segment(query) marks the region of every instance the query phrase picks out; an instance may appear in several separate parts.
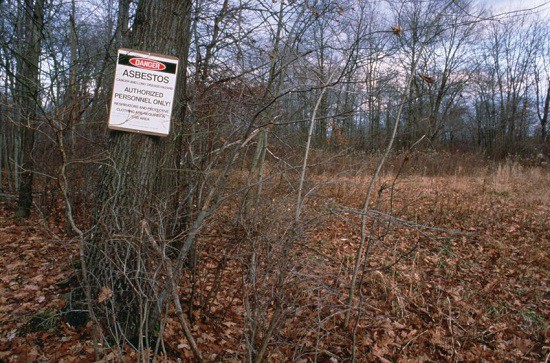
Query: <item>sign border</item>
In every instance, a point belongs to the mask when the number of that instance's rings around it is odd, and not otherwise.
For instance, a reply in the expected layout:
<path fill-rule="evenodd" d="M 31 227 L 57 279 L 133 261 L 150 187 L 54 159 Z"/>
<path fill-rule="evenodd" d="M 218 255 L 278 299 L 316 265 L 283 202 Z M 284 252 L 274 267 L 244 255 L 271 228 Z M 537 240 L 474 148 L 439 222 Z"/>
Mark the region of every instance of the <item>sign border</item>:
<path fill-rule="evenodd" d="M 176 80 L 174 88 L 174 99 L 175 95 L 179 66 L 179 58 L 175 56 L 165 55 L 156 53 L 137 50 L 122 47 L 117 50 L 115 66 L 115 70 L 113 78 L 113 83 L 111 91 L 111 99 L 109 104 L 108 125 L 107 125 L 109 130 L 120 131 L 128 132 L 138 134 L 154 136 L 165 137 L 169 136 L 172 129 L 172 122 L 171 118 L 174 106 L 174 102 L 172 102 L 172 108 L 170 111 L 170 121 L 168 131 L 166 134 L 162 133 L 158 133 L 151 131 L 137 130 L 132 128 L 128 128 L 121 126 L 111 125 L 111 109 L 113 105 L 114 97 L 114 85 L 116 81 L 117 75 L 118 59 L 120 51 L 121 52 L 133 53 L 148 56 L 156 57 L 171 60 L 177 61 L 176 71 L 175 76 L 176 76 Z"/>

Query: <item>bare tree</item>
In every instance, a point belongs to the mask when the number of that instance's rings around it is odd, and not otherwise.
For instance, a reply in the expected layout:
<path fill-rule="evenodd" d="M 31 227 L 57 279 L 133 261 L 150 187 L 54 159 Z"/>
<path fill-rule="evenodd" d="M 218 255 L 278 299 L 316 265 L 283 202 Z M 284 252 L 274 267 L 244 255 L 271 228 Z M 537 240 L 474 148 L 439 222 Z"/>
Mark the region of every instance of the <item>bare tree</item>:
<path fill-rule="evenodd" d="M 24 13 L 24 29 L 23 33 L 25 41 L 18 60 L 17 81 L 17 86 L 19 110 L 19 119 L 21 131 L 21 139 L 22 161 L 20 166 L 21 174 L 19 188 L 18 209 L 16 213 L 16 217 L 28 218 L 32 205 L 33 177 L 34 160 L 32 155 L 35 139 L 35 131 L 38 125 L 37 110 L 40 100 L 39 64 L 41 51 L 42 32 L 44 21 L 44 0 L 27 0 L 21 5 Z"/>
<path fill-rule="evenodd" d="M 537 48 L 541 40 L 536 31 L 536 24 L 531 22 L 529 14 L 524 14 L 496 23 L 491 23 L 488 32 L 489 37 L 484 46 L 486 55 L 484 68 L 488 73 L 485 78 L 491 80 L 489 97 L 495 124 L 496 139 L 500 146 L 499 151 L 501 155 L 511 152 L 517 140 L 525 136 L 528 128 L 527 110 L 529 101 L 530 70 L 533 63 Z"/>
<path fill-rule="evenodd" d="M 550 110 L 550 47 L 549 42 L 543 40 L 547 40 L 550 36 L 548 27 L 541 27 L 538 37 L 542 40 L 539 44 L 536 58 L 534 62 L 535 88 L 535 104 L 537 116 L 540 122 L 541 141 L 544 146 L 547 141 L 548 127 L 548 121 Z"/>

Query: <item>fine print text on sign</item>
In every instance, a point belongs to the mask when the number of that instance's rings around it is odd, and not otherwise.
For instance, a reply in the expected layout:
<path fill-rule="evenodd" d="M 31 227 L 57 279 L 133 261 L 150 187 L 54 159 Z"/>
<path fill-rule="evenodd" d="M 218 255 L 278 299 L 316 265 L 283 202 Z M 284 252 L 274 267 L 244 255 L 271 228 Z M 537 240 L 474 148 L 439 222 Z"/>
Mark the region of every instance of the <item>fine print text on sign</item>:
<path fill-rule="evenodd" d="M 133 50 L 121 48 L 118 53 L 109 120 L 109 128 L 118 130 L 163 136 L 168 135 L 170 130 L 170 122 L 176 82 L 178 59 L 173 57 L 141 52 Z"/>

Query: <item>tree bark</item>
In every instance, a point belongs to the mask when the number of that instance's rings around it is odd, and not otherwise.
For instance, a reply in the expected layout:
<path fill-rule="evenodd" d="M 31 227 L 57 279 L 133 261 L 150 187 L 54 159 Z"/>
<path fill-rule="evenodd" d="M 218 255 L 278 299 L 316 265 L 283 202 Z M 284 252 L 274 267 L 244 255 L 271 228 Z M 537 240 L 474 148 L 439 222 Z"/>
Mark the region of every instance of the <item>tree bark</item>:
<path fill-rule="evenodd" d="M 34 148 L 35 132 L 37 125 L 37 105 L 39 101 L 39 63 L 41 48 L 42 31 L 44 19 L 44 0 L 26 0 L 24 4 L 25 8 L 25 22 L 27 26 L 24 32 L 26 42 L 20 59 L 19 70 L 16 80 L 18 84 L 18 95 L 20 106 L 20 112 L 19 116 L 22 157 L 20 172 L 18 207 L 15 217 L 24 218 L 29 218 L 32 204 L 33 164 L 32 152 Z"/>
<path fill-rule="evenodd" d="M 172 137 L 163 138 L 115 131 L 110 134 L 109 149 L 112 165 L 104 168 L 97 194 L 95 220 L 86 255 L 93 295 L 98 298 L 96 306 L 104 332 L 118 341 L 128 341 L 137 348 L 147 348 L 154 337 L 159 315 L 164 304 L 163 299 L 169 289 L 156 278 L 152 258 L 156 253 L 144 237 L 143 220 L 150 226 L 152 235 L 159 239 L 168 239 L 166 225 L 178 224 L 173 219 L 178 217 L 171 209 L 175 204 L 165 202 L 174 199 L 177 173 L 165 170 L 175 170 L 177 158 L 177 144 Z M 171 0 L 140 0 L 127 46 L 134 49 L 180 57 L 180 62 L 173 114 L 173 130 L 180 130 L 184 110 L 182 102 L 185 83 L 183 78 L 185 74 L 187 53 L 189 43 L 188 30 L 191 1 Z"/>

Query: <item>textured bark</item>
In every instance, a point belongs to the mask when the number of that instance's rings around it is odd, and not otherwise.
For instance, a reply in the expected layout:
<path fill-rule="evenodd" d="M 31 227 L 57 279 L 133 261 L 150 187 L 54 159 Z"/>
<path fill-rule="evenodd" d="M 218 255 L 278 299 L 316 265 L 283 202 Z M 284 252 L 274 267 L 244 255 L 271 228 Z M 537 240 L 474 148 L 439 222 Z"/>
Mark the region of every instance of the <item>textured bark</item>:
<path fill-rule="evenodd" d="M 177 144 L 172 136 L 164 138 L 123 132 L 111 132 L 109 143 L 111 165 L 103 167 L 103 175 L 97 193 L 96 218 L 86 253 L 90 274 L 90 282 L 95 296 L 109 296 L 109 304 L 98 298 L 97 312 L 106 334 L 119 341 L 126 340 L 139 349 L 150 345 L 150 337 L 154 336 L 159 314 L 164 304 L 163 300 L 168 289 L 156 278 L 155 263 L 152 258 L 156 253 L 144 237 L 143 223 L 152 227 L 150 232 L 157 239 L 168 239 L 166 225 L 177 225 L 174 203 L 166 202 L 175 199 L 177 183 L 177 173 L 165 170 L 174 170 L 178 159 Z M 180 129 L 184 110 L 182 102 L 185 83 L 182 79 L 185 73 L 188 42 L 188 20 L 191 2 L 178 0 L 140 0 L 133 26 L 126 47 L 155 53 L 178 56 L 180 60 L 173 118 L 173 129 L 176 133 Z"/>
<path fill-rule="evenodd" d="M 115 41 L 117 45 L 124 44 L 128 31 L 129 16 L 130 6 L 130 0 L 119 0 L 118 4 L 117 25 L 115 37 Z"/>
<path fill-rule="evenodd" d="M 20 167 L 20 173 L 18 208 L 15 217 L 25 218 L 29 217 L 32 204 L 33 164 L 33 159 L 32 152 L 34 148 L 35 132 L 37 125 L 37 113 L 36 111 L 39 100 L 38 94 L 39 90 L 39 61 L 41 49 L 42 30 L 44 19 L 44 0 L 26 0 L 24 5 L 25 7 L 25 18 L 26 28 L 24 32 L 26 41 L 23 51 L 19 60 L 19 71 L 17 75 L 18 100 L 20 105 L 20 127 L 22 159 Z"/>

